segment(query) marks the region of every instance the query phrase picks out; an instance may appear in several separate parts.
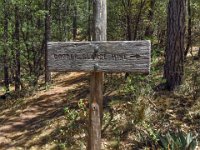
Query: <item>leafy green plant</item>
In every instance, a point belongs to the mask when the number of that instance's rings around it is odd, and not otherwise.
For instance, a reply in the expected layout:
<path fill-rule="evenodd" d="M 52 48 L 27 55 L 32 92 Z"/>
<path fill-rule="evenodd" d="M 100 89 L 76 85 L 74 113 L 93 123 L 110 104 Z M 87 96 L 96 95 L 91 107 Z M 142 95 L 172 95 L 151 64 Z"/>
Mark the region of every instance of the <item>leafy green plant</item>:
<path fill-rule="evenodd" d="M 141 143 L 143 147 L 147 147 L 151 149 L 168 150 L 195 150 L 195 149 L 197 145 L 197 136 L 192 134 L 191 132 L 187 133 L 184 132 L 180 130 L 176 131 L 169 131 L 164 134 L 159 131 L 157 131 L 154 129 L 153 129 L 151 125 L 145 122 L 141 125 L 146 129 L 142 130 L 145 132 L 140 132 L 140 143 Z"/>
<path fill-rule="evenodd" d="M 127 95 L 130 95 L 132 100 L 133 97 L 136 101 L 137 100 L 139 96 L 143 95 L 143 96 L 147 95 L 151 92 L 151 88 L 149 83 L 150 83 L 148 76 L 146 77 L 147 76 L 137 75 L 133 75 L 129 76 L 124 87 L 123 88 L 123 93 Z"/>
<path fill-rule="evenodd" d="M 73 109 L 74 110 L 71 110 L 67 107 L 64 108 L 64 113 L 66 114 L 66 118 L 71 121 L 77 120 L 76 119 L 78 116 L 78 112 L 77 111 Z"/>
<path fill-rule="evenodd" d="M 58 144 L 58 148 L 57 146 L 58 150 L 66 150 L 67 149 L 65 144 L 63 143 Z"/>
<path fill-rule="evenodd" d="M 178 133 L 174 132 L 169 132 L 165 135 L 159 135 L 158 138 L 160 141 L 162 149 L 167 150 L 194 150 L 196 148 L 197 142 L 196 136 L 193 136 L 192 133 L 185 134 L 184 132 L 180 131 L 176 132 Z"/>
<path fill-rule="evenodd" d="M 144 126 L 147 133 L 148 133 L 148 137 L 152 140 L 150 141 L 154 141 L 154 143 L 157 143 L 159 139 L 158 138 L 159 132 L 155 131 L 151 125 L 146 122 L 143 122 L 143 126 Z"/>

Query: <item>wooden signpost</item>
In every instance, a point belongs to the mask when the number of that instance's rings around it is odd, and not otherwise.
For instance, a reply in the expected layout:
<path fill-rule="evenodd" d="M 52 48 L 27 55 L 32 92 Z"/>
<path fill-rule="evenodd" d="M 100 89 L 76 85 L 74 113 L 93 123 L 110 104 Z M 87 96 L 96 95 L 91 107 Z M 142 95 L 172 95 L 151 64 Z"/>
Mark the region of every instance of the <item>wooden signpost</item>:
<path fill-rule="evenodd" d="M 150 53 L 151 45 L 150 41 L 106 41 L 107 17 L 106 0 L 94 0 L 94 33 L 93 37 L 94 41 L 90 42 L 48 42 L 48 69 L 55 72 L 62 71 L 78 71 L 91 72 L 90 87 L 90 100 L 89 127 L 88 148 L 86 149 L 93 150 L 101 150 L 101 128 L 103 112 L 103 94 L 102 90 L 103 88 L 103 84 L 104 72 L 132 72 L 143 73 L 148 74 L 150 70 Z"/>

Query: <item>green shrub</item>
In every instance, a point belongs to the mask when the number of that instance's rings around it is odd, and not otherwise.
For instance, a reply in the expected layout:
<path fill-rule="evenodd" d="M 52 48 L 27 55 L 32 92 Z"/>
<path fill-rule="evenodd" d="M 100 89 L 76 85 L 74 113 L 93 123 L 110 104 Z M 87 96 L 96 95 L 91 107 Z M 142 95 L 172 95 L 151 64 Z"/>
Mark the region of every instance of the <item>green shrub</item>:
<path fill-rule="evenodd" d="M 195 150 L 195 149 L 197 145 L 197 141 L 196 136 L 193 136 L 192 133 L 185 134 L 184 132 L 180 131 L 176 132 L 178 133 L 174 132 L 169 132 L 165 135 L 158 135 L 158 139 L 160 142 L 160 146 L 161 144 L 162 149 L 167 150 Z"/>

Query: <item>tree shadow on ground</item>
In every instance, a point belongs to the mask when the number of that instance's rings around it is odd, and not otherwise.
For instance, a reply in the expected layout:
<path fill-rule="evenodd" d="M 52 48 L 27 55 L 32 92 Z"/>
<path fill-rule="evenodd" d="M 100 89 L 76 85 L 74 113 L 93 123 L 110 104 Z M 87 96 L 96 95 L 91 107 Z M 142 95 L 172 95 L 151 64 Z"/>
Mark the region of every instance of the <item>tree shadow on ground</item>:
<path fill-rule="evenodd" d="M 200 96 L 195 99 L 194 100 L 192 95 L 188 96 L 186 96 L 178 94 L 171 92 L 165 91 L 161 91 L 163 92 L 157 92 L 156 95 L 158 96 L 158 100 L 157 102 L 155 97 L 155 105 L 157 110 L 160 115 L 160 118 L 162 118 L 158 124 L 158 121 L 156 124 L 158 125 L 159 124 L 160 126 L 159 128 L 167 130 L 172 130 L 176 131 L 177 129 L 181 129 L 187 132 L 189 132 L 198 133 L 200 130 L 200 122 L 198 116 L 195 120 L 195 114 L 193 117 L 191 114 L 192 111 L 194 106 L 199 105 L 197 104 L 200 100 Z M 166 126 L 166 123 L 168 123 L 168 126 Z"/>
<path fill-rule="evenodd" d="M 83 75 L 76 78 L 71 79 L 73 80 L 60 82 L 59 81 L 59 85 L 64 86 L 70 86 L 73 84 L 77 84 L 76 86 L 72 89 L 61 91 L 60 93 L 58 90 L 56 94 L 52 93 L 41 94 L 40 96 L 27 101 L 25 100 L 20 104 L 16 107 L 17 106 L 10 106 L 10 108 L 2 111 L 0 119 L 1 123 L 0 128 L 0 134 L 1 132 L 0 138 L 2 137 L 6 140 L 0 141 L 0 149 L 16 148 L 17 147 L 30 148 L 31 145 L 45 145 L 48 140 L 42 139 L 44 140 L 35 140 L 40 143 L 31 144 L 31 140 L 42 134 L 47 126 L 54 120 L 64 116 L 64 112 L 63 110 L 65 107 L 76 108 L 78 109 L 78 103 L 80 99 L 86 99 L 89 92 L 88 85 L 84 84 L 78 84 L 80 82 L 83 82 L 88 78 Z"/>

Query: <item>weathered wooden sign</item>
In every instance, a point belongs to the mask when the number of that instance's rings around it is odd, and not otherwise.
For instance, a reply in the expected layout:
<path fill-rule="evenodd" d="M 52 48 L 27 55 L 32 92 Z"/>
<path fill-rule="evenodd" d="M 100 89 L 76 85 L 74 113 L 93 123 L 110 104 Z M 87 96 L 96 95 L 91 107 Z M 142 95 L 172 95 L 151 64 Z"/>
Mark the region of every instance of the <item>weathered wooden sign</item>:
<path fill-rule="evenodd" d="M 49 70 L 54 71 L 83 71 L 90 72 L 94 71 L 99 72 L 132 72 L 149 73 L 150 69 L 150 52 L 151 46 L 150 41 L 103 41 L 99 42 L 48 42 L 48 64 Z"/>
<path fill-rule="evenodd" d="M 107 0 L 95 0 L 94 3 L 93 15 L 94 17 L 94 29 L 93 42 L 48 42 L 48 69 L 55 72 L 62 71 L 80 71 L 91 72 L 90 89 L 90 95 L 89 128 L 88 143 L 87 150 L 101 150 L 101 129 L 103 113 L 103 77 L 104 72 L 128 72 L 149 73 L 150 69 L 150 52 L 151 46 L 150 41 L 106 41 L 107 17 Z"/>

